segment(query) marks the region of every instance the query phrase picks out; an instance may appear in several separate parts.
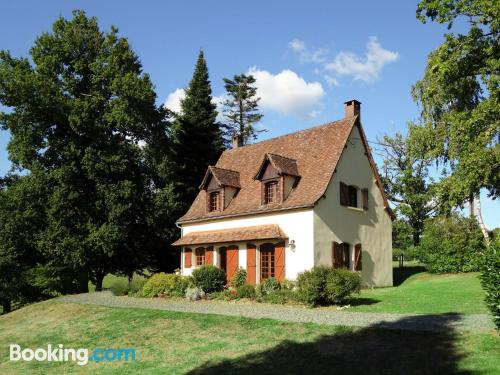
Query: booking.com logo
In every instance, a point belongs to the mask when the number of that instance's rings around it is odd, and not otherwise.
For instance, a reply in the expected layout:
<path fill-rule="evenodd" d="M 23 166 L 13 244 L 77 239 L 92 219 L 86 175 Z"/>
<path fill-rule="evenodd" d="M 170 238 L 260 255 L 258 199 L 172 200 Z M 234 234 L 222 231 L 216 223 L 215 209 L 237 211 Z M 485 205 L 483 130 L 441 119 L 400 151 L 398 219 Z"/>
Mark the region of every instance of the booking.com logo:
<path fill-rule="evenodd" d="M 134 362 L 136 358 L 136 354 L 135 349 L 130 348 L 110 349 L 96 348 L 93 352 L 89 354 L 89 350 L 84 348 L 75 349 L 73 348 L 66 348 L 61 344 L 53 347 L 50 343 L 46 348 L 39 348 L 35 349 L 27 348 L 22 348 L 17 344 L 10 344 L 10 361 L 25 361 L 30 362 L 34 360 L 42 362 L 74 362 L 81 366 L 86 365 L 90 362 L 101 362 L 105 361 L 110 362 L 119 361 Z"/>

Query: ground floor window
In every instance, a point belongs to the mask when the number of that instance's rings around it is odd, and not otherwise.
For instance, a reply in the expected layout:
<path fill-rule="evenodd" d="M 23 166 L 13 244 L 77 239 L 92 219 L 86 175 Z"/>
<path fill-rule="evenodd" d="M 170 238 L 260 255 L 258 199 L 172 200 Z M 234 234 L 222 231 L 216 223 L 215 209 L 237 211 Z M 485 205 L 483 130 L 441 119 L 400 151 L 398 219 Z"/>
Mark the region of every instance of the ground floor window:
<path fill-rule="evenodd" d="M 201 266 L 205 264 L 205 248 L 201 247 L 200 247 L 195 250 L 195 256 L 196 266 Z"/>
<path fill-rule="evenodd" d="M 261 282 L 268 278 L 275 277 L 275 250 L 273 244 L 263 244 L 260 248 L 261 262 L 260 266 L 261 272 Z"/>
<path fill-rule="evenodd" d="M 340 243 L 334 242 L 333 247 L 333 266 L 336 268 L 346 268 L 350 269 L 350 245 L 347 243 Z"/>

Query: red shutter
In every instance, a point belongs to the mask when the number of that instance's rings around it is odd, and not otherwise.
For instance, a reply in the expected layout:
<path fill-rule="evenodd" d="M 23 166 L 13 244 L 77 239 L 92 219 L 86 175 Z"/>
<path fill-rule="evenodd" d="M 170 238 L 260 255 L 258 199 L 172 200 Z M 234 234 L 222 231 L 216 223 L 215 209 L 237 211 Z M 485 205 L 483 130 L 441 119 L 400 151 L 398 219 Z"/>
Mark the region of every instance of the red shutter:
<path fill-rule="evenodd" d="M 192 264 L 192 249 L 188 248 L 185 248 L 184 251 L 184 267 L 187 268 L 191 268 Z"/>
<path fill-rule="evenodd" d="M 362 248 L 361 244 L 356 244 L 355 247 L 355 270 L 357 271 L 361 271 L 362 269 Z"/>
<path fill-rule="evenodd" d="M 226 270 L 227 278 L 227 282 L 229 283 L 233 275 L 238 269 L 238 246 L 232 245 L 227 248 L 226 254 L 227 258 L 226 262 L 227 262 Z"/>
<path fill-rule="evenodd" d="M 212 246 L 205 248 L 205 264 L 208 265 L 213 265 L 213 255 L 214 251 L 213 246 Z"/>
<path fill-rule="evenodd" d="M 369 197 L 368 193 L 368 189 L 364 188 L 366 189 L 362 189 L 361 194 L 362 192 L 362 198 L 363 210 L 368 210 L 368 197 Z"/>
<path fill-rule="evenodd" d="M 342 182 L 340 182 L 340 205 L 344 206 L 348 206 L 348 186 Z"/>
<path fill-rule="evenodd" d="M 256 283 L 256 245 L 251 244 L 247 244 L 247 283 L 251 285 L 255 285 Z"/>
<path fill-rule="evenodd" d="M 279 243 L 275 244 L 275 277 L 278 281 L 282 282 L 285 278 L 285 253 L 286 253 L 285 249 L 285 245 L 284 241 Z"/>

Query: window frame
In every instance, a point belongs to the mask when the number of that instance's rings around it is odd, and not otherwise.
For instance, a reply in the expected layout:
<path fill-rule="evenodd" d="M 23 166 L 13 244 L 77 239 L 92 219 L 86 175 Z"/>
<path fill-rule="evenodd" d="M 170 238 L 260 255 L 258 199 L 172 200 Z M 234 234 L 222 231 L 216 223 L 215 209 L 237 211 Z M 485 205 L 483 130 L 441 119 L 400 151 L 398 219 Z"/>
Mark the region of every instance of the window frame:
<path fill-rule="evenodd" d="M 202 266 L 206 264 L 206 248 L 204 247 L 199 247 L 194 250 L 195 255 L 195 266 L 198 267 Z"/>
<path fill-rule="evenodd" d="M 261 246 L 260 253 L 260 279 L 261 283 L 267 279 L 271 278 L 276 276 L 276 268 L 275 247 L 271 244 L 263 249 Z"/>
<path fill-rule="evenodd" d="M 222 193 L 221 189 L 219 189 L 215 190 L 207 191 L 207 204 L 208 212 L 219 212 L 221 211 L 222 203 Z M 217 194 L 217 205 L 216 209 L 212 209 L 212 202 L 213 204 L 212 197 Z"/>
<path fill-rule="evenodd" d="M 263 191 L 262 197 L 262 201 L 263 205 L 270 205 L 279 203 L 281 201 L 280 196 L 280 179 L 268 179 L 270 180 L 266 180 L 262 181 Z M 268 188 L 270 185 L 274 185 L 273 194 L 272 192 L 273 199 L 271 202 L 269 199 Z"/>

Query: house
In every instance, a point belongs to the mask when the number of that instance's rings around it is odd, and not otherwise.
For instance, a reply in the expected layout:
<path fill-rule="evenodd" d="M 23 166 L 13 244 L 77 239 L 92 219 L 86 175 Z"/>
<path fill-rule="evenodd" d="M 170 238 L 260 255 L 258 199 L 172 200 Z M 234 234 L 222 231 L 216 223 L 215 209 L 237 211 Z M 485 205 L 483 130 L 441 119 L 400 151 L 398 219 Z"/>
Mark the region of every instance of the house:
<path fill-rule="evenodd" d="M 257 143 L 243 146 L 235 139 L 232 149 L 224 151 L 215 166 L 209 166 L 199 188 L 199 193 L 187 213 L 178 220 L 183 236 L 173 244 L 181 247 L 181 274 L 190 275 L 193 269 L 202 265 L 212 264 L 225 269 L 229 280 L 239 267 L 247 269 L 248 284 L 257 284 L 270 277 L 294 280 L 299 273 L 317 266 L 344 267 L 361 273 L 364 284 L 374 286 L 392 286 L 392 221 L 394 217 L 387 200 L 361 124 L 360 115 L 361 103 L 355 100 L 345 102 L 345 116 L 341 120 Z"/>

